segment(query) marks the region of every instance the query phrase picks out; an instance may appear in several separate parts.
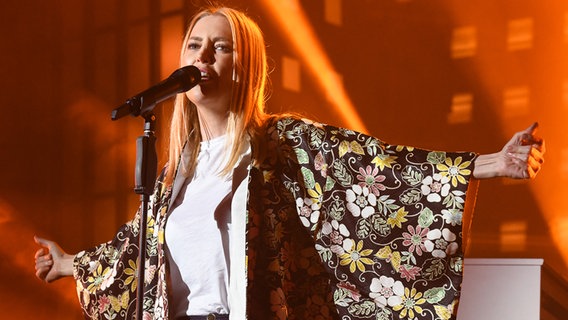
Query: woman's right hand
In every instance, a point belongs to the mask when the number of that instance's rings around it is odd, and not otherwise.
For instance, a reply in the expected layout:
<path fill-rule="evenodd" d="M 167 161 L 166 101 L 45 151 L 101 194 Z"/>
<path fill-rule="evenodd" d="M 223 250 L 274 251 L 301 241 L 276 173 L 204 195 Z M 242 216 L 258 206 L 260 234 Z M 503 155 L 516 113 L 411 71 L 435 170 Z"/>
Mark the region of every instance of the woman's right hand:
<path fill-rule="evenodd" d="M 36 243 L 43 247 L 35 252 L 35 262 L 36 276 L 40 279 L 49 283 L 66 276 L 73 276 L 73 265 L 74 255 L 67 254 L 60 248 L 58 244 L 52 241 L 33 236 Z"/>

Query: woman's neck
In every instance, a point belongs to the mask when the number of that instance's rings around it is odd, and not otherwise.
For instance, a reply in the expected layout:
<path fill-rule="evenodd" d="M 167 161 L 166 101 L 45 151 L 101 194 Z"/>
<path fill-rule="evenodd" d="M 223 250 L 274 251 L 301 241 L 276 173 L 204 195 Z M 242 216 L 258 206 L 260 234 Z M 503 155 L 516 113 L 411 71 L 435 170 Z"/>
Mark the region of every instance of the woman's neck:
<path fill-rule="evenodd" d="M 226 131 L 228 119 L 228 113 L 226 110 L 229 108 L 223 108 L 224 111 L 217 111 L 220 109 L 210 108 L 201 108 L 198 106 L 197 108 L 200 125 L 201 135 L 203 141 L 211 140 L 212 139 L 224 135 Z"/>

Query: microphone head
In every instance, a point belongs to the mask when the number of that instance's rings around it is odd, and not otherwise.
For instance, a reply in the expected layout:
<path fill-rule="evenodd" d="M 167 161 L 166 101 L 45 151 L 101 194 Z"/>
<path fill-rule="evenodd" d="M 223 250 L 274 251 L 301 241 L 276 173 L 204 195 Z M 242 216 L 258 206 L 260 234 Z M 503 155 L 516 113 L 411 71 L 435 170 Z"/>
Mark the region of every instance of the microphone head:
<path fill-rule="evenodd" d="M 179 93 L 184 92 L 189 90 L 196 85 L 201 81 L 201 74 L 200 70 L 196 67 L 192 65 L 188 65 L 178 69 L 170 75 L 170 79 L 172 79 L 179 83 L 180 87 Z"/>

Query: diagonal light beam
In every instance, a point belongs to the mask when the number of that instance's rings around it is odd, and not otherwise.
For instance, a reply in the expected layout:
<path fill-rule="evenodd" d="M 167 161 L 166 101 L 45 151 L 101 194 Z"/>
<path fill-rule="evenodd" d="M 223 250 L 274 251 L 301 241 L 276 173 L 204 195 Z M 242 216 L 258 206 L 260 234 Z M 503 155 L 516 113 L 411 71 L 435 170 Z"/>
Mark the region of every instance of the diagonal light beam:
<path fill-rule="evenodd" d="M 301 59 L 311 75 L 319 85 L 325 96 L 329 102 L 345 120 L 347 127 L 361 132 L 368 133 L 366 126 L 360 117 L 349 97 L 341 81 L 324 51 L 298 0 L 261 0 L 260 2 L 274 19 L 276 23 L 286 37 L 288 41 L 299 54 Z"/>

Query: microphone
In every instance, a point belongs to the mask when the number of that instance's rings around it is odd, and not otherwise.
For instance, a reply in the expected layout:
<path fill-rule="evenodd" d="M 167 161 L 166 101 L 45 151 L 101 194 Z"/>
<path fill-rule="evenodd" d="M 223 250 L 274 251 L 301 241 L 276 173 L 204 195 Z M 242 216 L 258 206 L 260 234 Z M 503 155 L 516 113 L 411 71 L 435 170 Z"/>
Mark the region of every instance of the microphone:
<path fill-rule="evenodd" d="M 116 120 L 130 114 L 134 116 L 142 115 L 144 117 L 153 110 L 155 105 L 179 93 L 185 92 L 189 90 L 199 83 L 201 79 L 201 72 L 196 66 L 185 66 L 174 71 L 169 77 L 157 84 L 127 100 L 123 105 L 113 110 L 111 116 L 112 120 Z"/>

